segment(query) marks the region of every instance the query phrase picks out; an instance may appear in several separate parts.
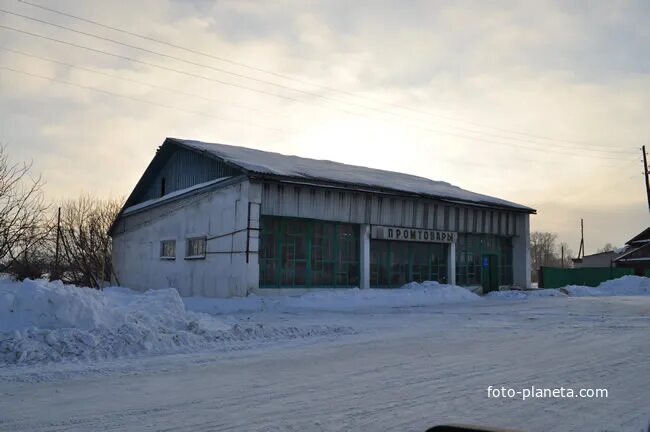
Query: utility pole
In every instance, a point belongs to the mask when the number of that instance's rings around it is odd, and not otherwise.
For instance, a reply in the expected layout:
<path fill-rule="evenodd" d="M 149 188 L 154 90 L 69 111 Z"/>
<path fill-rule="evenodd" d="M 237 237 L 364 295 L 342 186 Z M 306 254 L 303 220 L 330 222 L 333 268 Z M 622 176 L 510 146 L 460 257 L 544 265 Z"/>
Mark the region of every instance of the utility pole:
<path fill-rule="evenodd" d="M 584 256 L 584 223 L 582 217 L 581 220 L 581 238 L 579 250 L 577 259 L 582 259 Z"/>
<path fill-rule="evenodd" d="M 60 234 L 61 212 L 61 207 L 59 207 L 58 210 L 57 223 L 56 236 L 55 257 L 54 278 L 57 279 L 59 278 L 59 254 Z"/>
<path fill-rule="evenodd" d="M 648 178 L 648 163 L 647 156 L 645 150 L 645 146 L 641 146 L 641 150 L 643 153 L 643 179 L 645 182 L 645 190 L 646 194 L 648 197 L 648 209 L 650 212 L 650 178 Z"/>
<path fill-rule="evenodd" d="M 565 267 L 564 256 L 564 246 L 562 243 L 561 248 L 561 265 L 563 269 Z"/>

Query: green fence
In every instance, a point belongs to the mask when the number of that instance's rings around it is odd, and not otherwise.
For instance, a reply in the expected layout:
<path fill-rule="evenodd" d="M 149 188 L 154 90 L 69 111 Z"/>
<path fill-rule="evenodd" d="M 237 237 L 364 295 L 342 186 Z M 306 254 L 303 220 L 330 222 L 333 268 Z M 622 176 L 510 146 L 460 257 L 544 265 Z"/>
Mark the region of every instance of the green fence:
<path fill-rule="evenodd" d="M 605 281 L 633 274 L 633 269 L 629 268 L 607 267 L 577 268 L 569 269 L 546 267 L 541 268 L 540 288 L 557 288 L 569 285 L 582 285 L 594 287 Z"/>

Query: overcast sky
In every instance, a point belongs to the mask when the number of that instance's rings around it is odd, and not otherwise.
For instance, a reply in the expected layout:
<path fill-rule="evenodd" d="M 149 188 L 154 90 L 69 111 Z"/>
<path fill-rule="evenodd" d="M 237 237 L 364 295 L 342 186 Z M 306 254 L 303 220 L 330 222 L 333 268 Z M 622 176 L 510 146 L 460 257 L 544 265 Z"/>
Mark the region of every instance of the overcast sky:
<path fill-rule="evenodd" d="M 46 7 L 194 50 L 183 50 L 40 9 L 16 0 L 1 0 L 0 25 L 114 54 L 118 57 L 0 28 L 0 140 L 15 160 L 30 159 L 47 182 L 47 194 L 53 201 L 88 191 L 98 196 L 127 196 L 164 138 L 170 136 L 226 143 L 417 174 L 534 207 L 539 211 L 531 220 L 532 229 L 554 231 L 577 252 L 580 217 L 585 219 L 586 250 L 589 254 L 608 242 L 618 246 L 648 225 L 648 210 L 643 182 L 640 146 L 650 141 L 650 1 L 503 2 L 499 1 L 174 1 L 168 0 L 118 1 L 28 0 Z M 12 12 L 141 48 L 134 48 L 5 13 Z M 99 90 L 91 90 L 25 75 L 21 71 Z"/>

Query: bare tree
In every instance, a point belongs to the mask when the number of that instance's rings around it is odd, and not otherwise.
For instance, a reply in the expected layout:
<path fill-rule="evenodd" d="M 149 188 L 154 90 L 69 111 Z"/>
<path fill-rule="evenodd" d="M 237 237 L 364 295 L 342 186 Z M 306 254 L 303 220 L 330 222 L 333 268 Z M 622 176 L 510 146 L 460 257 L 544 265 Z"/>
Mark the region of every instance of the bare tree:
<path fill-rule="evenodd" d="M 603 247 L 597 250 L 597 253 L 608 252 L 614 251 L 617 248 L 610 243 L 606 243 Z"/>
<path fill-rule="evenodd" d="M 48 208 L 44 201 L 42 190 L 43 182 L 40 176 L 33 177 L 31 174 L 32 166 L 31 162 L 16 163 L 10 160 L 3 145 L 0 145 L 0 271 L 15 271 L 21 262 L 26 263 L 39 242 L 43 241 L 47 235 L 47 225 L 44 221 Z M 18 273 L 17 277 L 27 277 Z"/>
<path fill-rule="evenodd" d="M 557 237 L 556 233 L 535 231 L 530 234 L 531 263 L 534 279 L 538 279 L 535 276 L 540 267 L 554 264 L 556 260 L 556 243 Z"/>
<path fill-rule="evenodd" d="M 62 263 L 61 279 L 67 282 L 90 287 L 101 288 L 104 281 L 109 280 L 112 273 L 111 252 L 111 240 L 108 234 L 108 230 L 121 208 L 123 200 L 119 199 L 98 199 L 87 194 L 77 199 L 65 202 L 62 206 L 60 236 Z"/>
<path fill-rule="evenodd" d="M 48 233 L 50 224 L 45 222 L 40 226 L 35 228 L 38 232 L 26 237 L 26 241 L 20 243 L 16 249 L 21 251 L 11 259 L 9 266 L 5 270 L 21 281 L 26 278 L 35 279 L 46 276 L 52 270 L 53 254 L 53 244 Z"/>

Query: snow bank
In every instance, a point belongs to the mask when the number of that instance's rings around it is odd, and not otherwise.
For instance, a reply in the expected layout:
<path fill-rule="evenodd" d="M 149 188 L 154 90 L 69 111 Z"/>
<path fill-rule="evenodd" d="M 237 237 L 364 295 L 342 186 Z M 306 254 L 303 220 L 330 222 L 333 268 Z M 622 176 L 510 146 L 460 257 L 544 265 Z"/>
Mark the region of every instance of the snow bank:
<path fill-rule="evenodd" d="M 493 291 L 488 293 L 485 297 L 491 298 L 508 299 L 523 299 L 544 297 L 561 296 L 566 296 L 566 294 L 561 291 L 557 289 L 534 289 L 525 291 L 517 290 Z"/>
<path fill-rule="evenodd" d="M 433 281 L 427 281 L 422 283 L 413 282 L 396 289 L 324 289 L 297 296 L 278 296 L 274 297 L 252 296 L 242 298 L 220 299 L 193 297 L 183 299 L 188 310 L 213 314 L 227 314 L 239 312 L 248 312 L 294 310 L 353 311 L 370 310 L 380 308 L 413 307 L 430 306 L 440 304 L 474 301 L 481 298 L 467 289 L 458 286 L 441 284 Z"/>
<path fill-rule="evenodd" d="M 68 360 L 90 360 L 112 358 L 147 353 L 177 352 L 216 347 L 236 350 L 238 342 L 289 339 L 336 334 L 349 334 L 355 331 L 345 327 L 321 326 L 276 328 L 259 325 L 230 325 L 216 317 L 186 310 L 178 292 L 173 289 L 162 289 L 139 293 L 123 288 L 108 288 L 102 291 L 40 280 L 19 282 L 0 280 L 0 364 L 44 362 Z"/>
<path fill-rule="evenodd" d="M 650 278 L 628 275 L 617 279 L 603 282 L 597 287 L 573 285 L 568 286 L 557 289 L 538 289 L 523 291 L 497 291 L 489 293 L 485 296 L 491 298 L 512 299 L 525 299 L 538 297 L 559 296 L 566 296 L 566 295 L 579 297 L 594 296 L 627 296 L 650 295 Z"/>
<path fill-rule="evenodd" d="M 446 285 L 431 281 L 427 281 L 422 283 L 412 282 L 398 289 L 354 289 L 335 291 L 327 291 L 310 293 L 299 297 L 289 297 L 283 300 L 284 307 L 318 310 L 340 310 L 347 311 L 380 308 L 411 307 L 430 306 L 440 304 L 454 303 L 478 300 L 480 297 L 467 289 L 452 285 Z"/>
<path fill-rule="evenodd" d="M 650 278 L 630 275 L 627 275 L 620 278 L 603 282 L 598 287 L 594 287 L 571 285 L 561 289 L 571 296 L 625 296 L 650 295 Z"/>
<path fill-rule="evenodd" d="M 51 282 L 43 280 L 20 282 L 4 281 L 0 282 L 0 330 L 9 331 L 32 327 L 48 329 L 76 328 L 82 330 L 89 330 L 102 327 L 113 328 L 128 324 L 138 324 L 150 327 L 163 327 L 174 328 L 183 324 L 184 314 L 184 305 L 176 290 L 166 289 L 151 291 L 138 295 L 130 290 L 122 288 L 109 288 L 102 292 L 94 289 L 84 289 L 69 285 L 65 285 L 59 281 Z"/>

